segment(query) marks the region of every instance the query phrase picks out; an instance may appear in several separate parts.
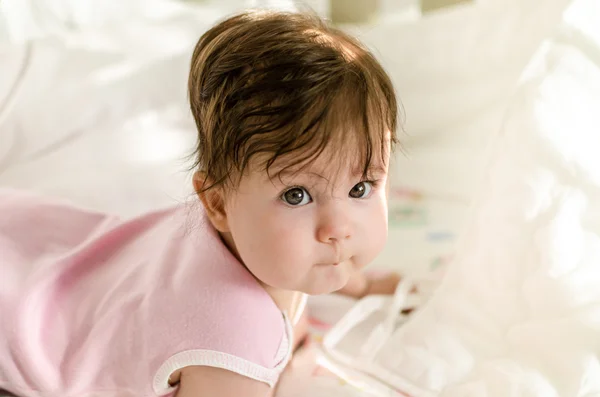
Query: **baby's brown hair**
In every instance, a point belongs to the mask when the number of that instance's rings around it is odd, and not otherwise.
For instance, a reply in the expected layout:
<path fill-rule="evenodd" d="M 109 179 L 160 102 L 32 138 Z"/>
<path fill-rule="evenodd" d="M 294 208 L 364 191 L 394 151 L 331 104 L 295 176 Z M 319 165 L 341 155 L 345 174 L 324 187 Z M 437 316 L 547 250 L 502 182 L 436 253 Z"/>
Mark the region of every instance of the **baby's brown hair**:
<path fill-rule="evenodd" d="M 234 183 L 233 176 L 241 177 L 252 159 L 259 155 L 268 173 L 276 161 L 285 156 L 285 167 L 278 167 L 277 173 L 292 167 L 306 165 L 333 143 L 340 156 L 352 157 L 366 179 L 376 155 L 384 159 L 388 140 L 392 148 L 397 142 L 396 134 L 398 114 L 397 100 L 389 77 L 371 53 L 356 40 L 314 15 L 271 11 L 249 11 L 226 19 L 209 30 L 200 38 L 193 53 L 188 85 L 190 105 L 198 130 L 198 140 L 194 166 L 205 173 L 208 181 L 201 190 Z M 343 152 L 350 141 L 354 152 Z"/>

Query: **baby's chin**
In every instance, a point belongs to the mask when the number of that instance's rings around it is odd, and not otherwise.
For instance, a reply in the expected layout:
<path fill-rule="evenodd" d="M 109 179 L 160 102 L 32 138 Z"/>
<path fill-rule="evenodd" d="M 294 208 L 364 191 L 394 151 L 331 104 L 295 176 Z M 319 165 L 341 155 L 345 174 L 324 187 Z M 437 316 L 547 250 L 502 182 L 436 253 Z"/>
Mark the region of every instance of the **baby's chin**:
<path fill-rule="evenodd" d="M 314 272 L 312 280 L 301 289 L 301 292 L 311 295 L 322 295 L 335 292 L 343 288 L 348 282 L 352 269 L 352 264 L 344 262 L 336 265 L 318 265 Z"/>

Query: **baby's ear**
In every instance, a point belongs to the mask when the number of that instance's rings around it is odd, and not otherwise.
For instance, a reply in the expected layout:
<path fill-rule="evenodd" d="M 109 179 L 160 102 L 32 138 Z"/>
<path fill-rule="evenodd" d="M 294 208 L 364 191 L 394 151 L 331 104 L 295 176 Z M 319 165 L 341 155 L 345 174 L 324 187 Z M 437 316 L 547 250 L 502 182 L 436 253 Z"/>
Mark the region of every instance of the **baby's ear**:
<path fill-rule="evenodd" d="M 208 217 L 215 228 L 220 232 L 224 233 L 229 232 L 225 202 L 224 190 L 220 185 L 206 190 L 204 189 L 212 183 L 208 176 L 203 171 L 197 171 L 193 177 L 193 186 L 206 211 Z"/>

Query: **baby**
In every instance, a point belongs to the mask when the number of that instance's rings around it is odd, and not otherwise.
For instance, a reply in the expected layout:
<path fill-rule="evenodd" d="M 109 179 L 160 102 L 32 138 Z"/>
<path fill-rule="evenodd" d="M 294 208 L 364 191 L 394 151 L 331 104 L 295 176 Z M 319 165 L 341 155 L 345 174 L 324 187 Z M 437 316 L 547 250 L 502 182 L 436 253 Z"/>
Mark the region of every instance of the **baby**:
<path fill-rule="evenodd" d="M 358 271 L 373 260 L 383 248 L 387 237 L 387 194 L 389 157 L 396 143 L 397 105 L 391 81 L 375 58 L 360 43 L 314 16 L 277 12 L 246 12 L 219 23 L 201 37 L 192 56 L 188 95 L 199 134 L 193 184 L 202 205 L 165 208 L 127 220 L 15 191 L 3 191 L 0 199 L 0 388 L 21 396 L 67 397 L 100 396 L 171 396 L 184 397 L 240 396 L 255 397 L 270 395 L 295 346 L 293 326 L 302 316 L 306 294 L 322 294 L 338 291 L 357 297 L 370 293 L 392 292 L 397 278 L 371 279 Z"/>

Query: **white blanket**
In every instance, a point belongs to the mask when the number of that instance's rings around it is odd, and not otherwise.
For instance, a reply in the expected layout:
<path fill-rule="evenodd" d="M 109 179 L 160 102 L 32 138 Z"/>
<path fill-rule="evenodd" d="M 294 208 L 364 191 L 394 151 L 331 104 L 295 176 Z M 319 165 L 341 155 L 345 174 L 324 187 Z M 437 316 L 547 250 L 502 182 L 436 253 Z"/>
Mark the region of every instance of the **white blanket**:
<path fill-rule="evenodd" d="M 583 397 L 600 396 L 600 154 L 600 3 L 596 0 L 574 0 L 564 15 L 560 27 L 552 37 L 545 41 L 528 67 L 500 134 L 493 141 L 491 160 L 470 221 L 455 261 L 448 269 L 447 277 L 429 305 L 398 331 L 383 351 L 383 361 L 407 379 L 444 397 L 490 396 Z"/>

